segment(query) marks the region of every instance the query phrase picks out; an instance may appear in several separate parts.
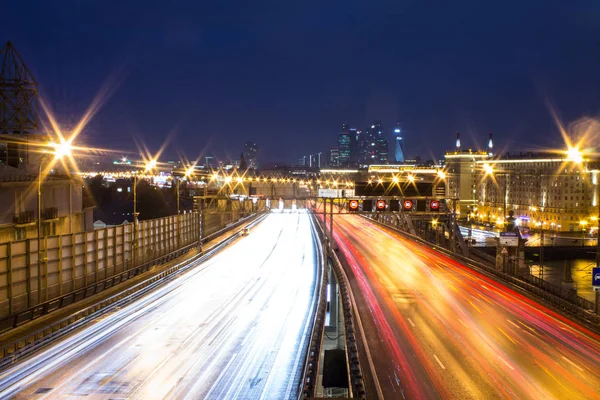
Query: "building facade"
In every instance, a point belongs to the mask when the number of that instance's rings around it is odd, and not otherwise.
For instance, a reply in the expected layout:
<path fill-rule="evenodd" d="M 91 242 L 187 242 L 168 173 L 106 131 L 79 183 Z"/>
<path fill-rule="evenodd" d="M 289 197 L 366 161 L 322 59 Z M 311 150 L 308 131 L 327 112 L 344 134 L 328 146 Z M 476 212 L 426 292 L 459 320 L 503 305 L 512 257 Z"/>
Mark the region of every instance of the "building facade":
<path fill-rule="evenodd" d="M 346 131 L 347 132 L 340 132 L 338 135 L 338 162 L 339 166 L 349 166 L 351 158 L 351 137 L 350 132 Z"/>
<path fill-rule="evenodd" d="M 248 167 L 252 169 L 257 169 L 258 167 L 257 161 L 258 151 L 258 147 L 255 142 L 247 141 L 244 145 L 243 155 Z"/>
<path fill-rule="evenodd" d="M 339 165 L 339 151 L 338 147 L 331 147 L 329 151 L 329 166 L 332 167 L 338 167 Z"/>
<path fill-rule="evenodd" d="M 460 216 L 470 215 L 472 211 L 476 210 L 478 202 L 478 194 L 477 190 L 481 175 L 481 171 L 478 170 L 478 162 L 490 158 L 486 151 L 462 150 L 457 146 L 457 150 L 446 152 L 445 157 L 446 197 L 451 203 L 455 203 L 456 211 Z"/>
<path fill-rule="evenodd" d="M 497 225 L 502 223 L 504 211 L 508 212 L 513 211 L 519 225 L 536 229 L 543 228 L 552 231 L 588 231 L 597 229 L 598 207 L 598 162 L 587 159 L 571 160 L 566 156 L 560 156 L 556 154 L 530 153 L 523 153 L 516 155 L 508 154 L 493 160 L 478 160 L 476 164 L 480 173 L 480 183 L 478 187 L 478 203 L 474 218 Z"/>
<path fill-rule="evenodd" d="M 37 201 L 37 176 L 25 173 L 25 171 L 0 165 L 0 243 L 37 237 L 38 206 Z M 43 180 L 41 187 L 41 203 L 39 208 L 41 220 L 41 237 L 84 231 L 93 229 L 92 209 L 83 209 L 83 185 L 81 180 L 66 176 L 47 175 Z"/>

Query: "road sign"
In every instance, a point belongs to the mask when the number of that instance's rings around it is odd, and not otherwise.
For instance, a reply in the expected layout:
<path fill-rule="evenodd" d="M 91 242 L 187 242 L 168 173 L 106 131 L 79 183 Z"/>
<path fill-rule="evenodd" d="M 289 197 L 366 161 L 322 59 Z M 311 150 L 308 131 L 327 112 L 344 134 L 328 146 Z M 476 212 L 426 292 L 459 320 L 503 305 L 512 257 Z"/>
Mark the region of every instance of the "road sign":
<path fill-rule="evenodd" d="M 335 198 L 344 197 L 344 194 L 343 189 L 319 189 L 318 193 L 318 197 L 329 198 Z"/>
<path fill-rule="evenodd" d="M 381 200 L 377 200 L 376 205 L 376 211 L 385 211 L 386 207 L 386 202 L 387 201 L 379 199 Z"/>
<path fill-rule="evenodd" d="M 389 203 L 389 211 L 393 212 L 397 212 L 400 211 L 400 204 L 399 200 L 392 199 Z"/>
<path fill-rule="evenodd" d="M 348 206 L 349 211 L 354 212 L 358 211 L 359 209 L 359 201 L 357 200 L 350 200 Z"/>
<path fill-rule="evenodd" d="M 405 199 L 403 202 L 403 209 L 406 211 L 412 210 L 413 206 L 413 204 L 412 200 L 408 199 Z"/>
<path fill-rule="evenodd" d="M 372 200 L 366 199 L 368 200 L 363 200 L 363 211 L 366 212 L 372 212 L 373 210 L 373 200 Z"/>
<path fill-rule="evenodd" d="M 508 254 L 508 252 L 506 248 L 503 248 L 501 252 L 501 254 L 505 254 L 504 255 Z"/>
<path fill-rule="evenodd" d="M 440 206 L 440 205 L 439 201 L 435 200 L 431 200 L 430 205 L 430 210 L 433 211 L 438 211 Z"/>
<path fill-rule="evenodd" d="M 600 268 L 593 268 L 592 275 L 592 285 L 594 288 L 595 289 L 600 289 Z"/>
<path fill-rule="evenodd" d="M 519 234 L 516 232 L 500 232 L 499 244 L 502 246 L 512 247 L 516 247 L 518 246 Z"/>

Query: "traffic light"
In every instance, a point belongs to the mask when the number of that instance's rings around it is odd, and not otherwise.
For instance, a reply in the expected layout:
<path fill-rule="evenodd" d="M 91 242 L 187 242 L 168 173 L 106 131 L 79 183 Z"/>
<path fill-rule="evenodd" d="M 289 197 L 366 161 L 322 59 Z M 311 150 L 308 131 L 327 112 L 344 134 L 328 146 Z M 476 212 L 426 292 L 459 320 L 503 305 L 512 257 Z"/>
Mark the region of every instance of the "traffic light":
<path fill-rule="evenodd" d="M 379 212 L 387 210 L 386 209 L 386 202 L 387 201 L 379 199 L 381 200 L 377 200 L 376 205 L 376 211 L 380 211 Z"/>
<path fill-rule="evenodd" d="M 413 201 L 409 199 L 405 199 L 403 202 L 403 210 L 406 211 L 412 211 L 413 205 Z"/>
<path fill-rule="evenodd" d="M 348 204 L 348 211 L 351 212 L 355 212 L 359 211 L 359 201 L 357 200 L 350 200 Z"/>
<path fill-rule="evenodd" d="M 400 211 L 400 201 L 398 200 L 390 200 L 389 209 L 389 211 L 396 212 Z"/>
<path fill-rule="evenodd" d="M 440 206 L 440 202 L 437 200 L 431 200 L 429 205 L 430 211 L 439 211 Z"/>
<path fill-rule="evenodd" d="M 373 200 L 363 200 L 363 211 L 366 212 L 372 212 L 373 210 Z"/>

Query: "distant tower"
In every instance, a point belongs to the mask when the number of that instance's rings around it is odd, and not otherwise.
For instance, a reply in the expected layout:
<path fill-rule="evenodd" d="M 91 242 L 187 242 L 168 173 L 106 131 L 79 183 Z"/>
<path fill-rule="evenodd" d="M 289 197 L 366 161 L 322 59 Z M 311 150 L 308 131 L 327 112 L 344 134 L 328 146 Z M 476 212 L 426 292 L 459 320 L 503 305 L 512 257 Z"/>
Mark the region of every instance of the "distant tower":
<path fill-rule="evenodd" d="M 244 157 L 244 153 L 242 152 L 240 156 L 239 167 L 240 170 L 245 170 L 247 169 L 247 165 L 246 161 Z"/>
<path fill-rule="evenodd" d="M 339 165 L 339 151 L 338 147 L 332 147 L 329 151 L 329 166 L 332 167 L 338 167 Z"/>
<path fill-rule="evenodd" d="M 257 159 L 258 151 L 258 147 L 256 143 L 251 141 L 247 141 L 244 145 L 244 152 L 243 150 L 244 157 L 250 169 L 258 169 Z"/>
<path fill-rule="evenodd" d="M 26 140 L 25 136 L 38 128 L 38 98 L 37 83 L 9 40 L 0 52 L 1 65 L 0 70 L 0 134 L 15 134 L 20 136 L 8 143 L 1 158 L 4 162 L 13 167 L 18 167 L 22 160 L 26 162 L 27 150 L 25 144 Z M 17 143 L 22 140 L 23 144 Z"/>
<path fill-rule="evenodd" d="M 394 154 L 395 162 L 399 164 L 403 163 L 405 162 L 404 149 L 404 144 L 403 139 L 401 135 L 401 130 L 398 123 L 395 129 L 394 130 L 394 137 L 395 149 Z"/>
<path fill-rule="evenodd" d="M 461 150 L 460 133 L 461 132 L 457 132 L 456 135 L 456 150 L 459 151 Z"/>
<path fill-rule="evenodd" d="M 493 155 L 493 147 L 492 132 L 489 132 L 488 150 L 488 154 L 491 158 Z"/>

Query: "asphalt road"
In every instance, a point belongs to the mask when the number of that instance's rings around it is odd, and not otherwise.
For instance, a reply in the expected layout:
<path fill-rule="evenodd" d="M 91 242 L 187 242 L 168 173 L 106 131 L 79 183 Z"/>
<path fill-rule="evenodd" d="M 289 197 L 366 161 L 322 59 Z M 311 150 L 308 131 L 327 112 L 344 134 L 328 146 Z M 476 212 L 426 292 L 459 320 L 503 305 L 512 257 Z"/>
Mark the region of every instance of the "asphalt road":
<path fill-rule="evenodd" d="M 0 375 L 0 398 L 13 398 L 160 399 L 284 399 L 296 397 L 302 370 L 302 363 L 308 341 L 310 311 L 313 300 L 316 269 L 316 255 L 311 236 L 308 214 L 272 214 L 252 230 L 249 236 L 238 239 L 233 245 L 191 271 L 131 304 L 106 316 Z"/>
<path fill-rule="evenodd" d="M 363 323 L 378 382 L 385 399 L 493 399 L 497 398 L 520 399 L 600 399 L 600 337 L 528 298 L 436 252 L 429 247 L 412 242 L 359 216 L 338 215 L 334 220 L 334 233 L 339 245 L 339 253 L 346 262 L 353 291 Z"/>

